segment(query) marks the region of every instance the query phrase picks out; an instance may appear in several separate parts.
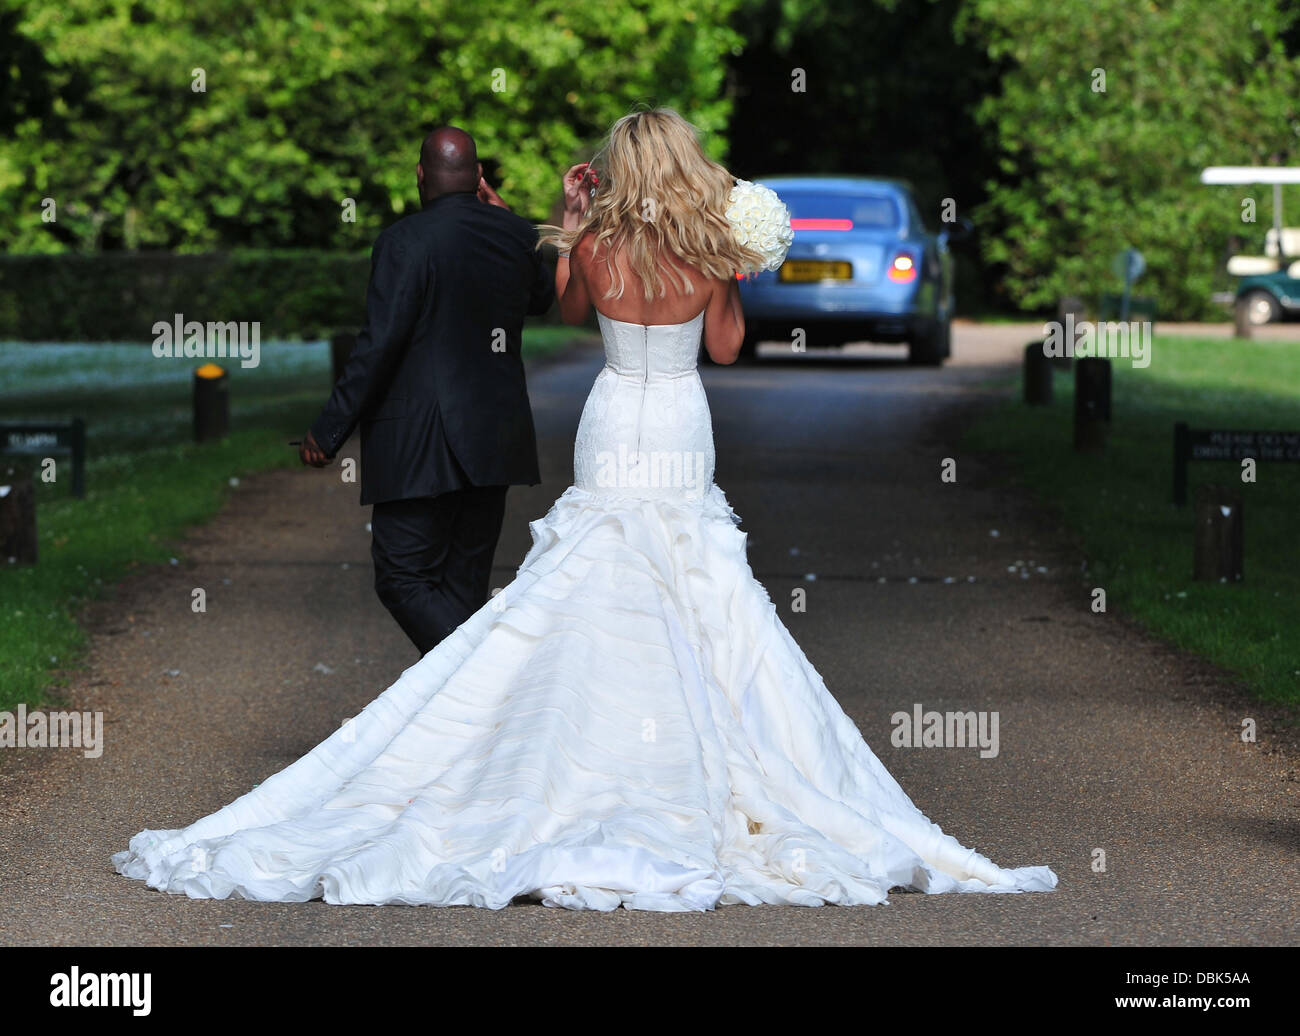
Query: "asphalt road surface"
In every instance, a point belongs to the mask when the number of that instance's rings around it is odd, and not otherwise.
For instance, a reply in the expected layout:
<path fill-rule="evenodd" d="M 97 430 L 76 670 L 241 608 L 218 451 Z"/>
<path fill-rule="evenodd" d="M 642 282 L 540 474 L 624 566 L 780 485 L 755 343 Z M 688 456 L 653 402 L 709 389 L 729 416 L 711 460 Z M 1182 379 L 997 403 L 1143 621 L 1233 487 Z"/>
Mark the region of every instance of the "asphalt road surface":
<path fill-rule="evenodd" d="M 579 913 L 520 903 L 504 910 L 194 901 L 157 892 L 114 873 L 109 860 L 138 829 L 181 827 L 226 804 L 315 745 L 415 661 L 413 650 L 372 594 L 365 511 L 335 469 L 271 473 L 240 484 L 225 512 L 178 547 L 179 564 L 141 571 L 86 615 L 94 634 L 89 666 L 68 691 L 71 706 L 105 713 L 105 752 L 95 760 L 70 750 L 9 750 L 0 757 L 0 943 L 35 945 L 368 945 L 673 944 L 710 945 L 1295 944 L 1300 919 L 1293 879 L 1300 826 L 1295 748 L 1276 719 L 1207 667 L 1159 644 L 1114 614 L 1094 615 L 1078 549 L 978 459 L 961 452 L 958 433 L 975 408 L 1009 390 L 988 387 L 1013 364 L 1033 329 L 957 327 L 954 360 L 942 370 L 909 369 L 886 349 L 835 360 L 770 358 L 751 367 L 704 370 L 718 444 L 717 480 L 744 521 L 753 569 L 838 700 L 917 804 L 947 831 L 1003 866 L 1051 865 L 1060 887 L 1047 894 L 930 896 L 894 891 L 888 905 L 855 908 L 725 907 L 705 914 Z M 527 527 L 571 481 L 572 434 L 601 356 L 586 348 L 532 370 L 530 381 L 542 449 L 543 486 L 512 491 L 497 560 L 497 583 L 507 583 L 529 545 Z M 891 715 L 922 708 L 999 713 L 999 754 L 985 759 L 976 748 L 893 747 Z M 1239 740 L 1243 717 L 1258 721 L 1258 744 Z M 192 588 L 207 590 L 207 613 L 190 611 Z M 940 480 L 945 457 L 956 461 L 956 483 Z M 794 589 L 806 590 L 806 612 L 791 609 Z"/>

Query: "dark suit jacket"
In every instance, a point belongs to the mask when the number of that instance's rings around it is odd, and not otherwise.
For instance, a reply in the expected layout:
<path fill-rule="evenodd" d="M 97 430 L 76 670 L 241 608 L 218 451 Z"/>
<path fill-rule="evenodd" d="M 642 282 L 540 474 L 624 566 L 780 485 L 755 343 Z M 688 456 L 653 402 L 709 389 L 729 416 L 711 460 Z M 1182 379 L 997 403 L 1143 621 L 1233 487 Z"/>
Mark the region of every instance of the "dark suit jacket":
<path fill-rule="evenodd" d="M 521 355 L 521 333 L 525 315 L 545 313 L 554 300 L 554 280 L 537 247 L 534 225 L 507 210 L 479 201 L 473 192 L 443 194 L 382 232 L 374 242 L 368 291 L 366 325 L 326 406 L 310 431 L 325 454 L 333 457 L 359 423 L 361 430 L 361 504 L 433 496 L 469 485 L 537 484 L 540 480 L 534 430 Z"/>

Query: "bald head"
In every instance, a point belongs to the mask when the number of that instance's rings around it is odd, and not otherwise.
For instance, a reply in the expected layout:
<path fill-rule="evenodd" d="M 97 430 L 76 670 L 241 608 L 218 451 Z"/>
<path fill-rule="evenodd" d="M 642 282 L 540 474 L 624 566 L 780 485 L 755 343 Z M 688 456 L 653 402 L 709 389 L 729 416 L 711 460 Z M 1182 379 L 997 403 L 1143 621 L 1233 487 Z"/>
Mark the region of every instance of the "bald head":
<path fill-rule="evenodd" d="M 422 198 L 426 200 L 447 193 L 461 191 L 473 191 L 477 189 L 481 173 L 474 140 L 466 131 L 454 126 L 442 126 L 431 132 L 422 144 L 418 174 Z"/>

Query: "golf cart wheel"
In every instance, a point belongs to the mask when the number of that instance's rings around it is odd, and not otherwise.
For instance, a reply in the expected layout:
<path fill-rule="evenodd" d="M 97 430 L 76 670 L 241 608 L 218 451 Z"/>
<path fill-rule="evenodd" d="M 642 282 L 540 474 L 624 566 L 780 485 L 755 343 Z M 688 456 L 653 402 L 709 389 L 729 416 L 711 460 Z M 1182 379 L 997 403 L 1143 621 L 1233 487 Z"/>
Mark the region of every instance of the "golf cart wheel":
<path fill-rule="evenodd" d="M 1246 294 L 1243 300 L 1247 310 L 1247 316 L 1250 324 L 1254 326 L 1260 326 L 1278 321 L 1281 317 L 1281 307 L 1277 300 L 1270 292 L 1256 289 Z"/>

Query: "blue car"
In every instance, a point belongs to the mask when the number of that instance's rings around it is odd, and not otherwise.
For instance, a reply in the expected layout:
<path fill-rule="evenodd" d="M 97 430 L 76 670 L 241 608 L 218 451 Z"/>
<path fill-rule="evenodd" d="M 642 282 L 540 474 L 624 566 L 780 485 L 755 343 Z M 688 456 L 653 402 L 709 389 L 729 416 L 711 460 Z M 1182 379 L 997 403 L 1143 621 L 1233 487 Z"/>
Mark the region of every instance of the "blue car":
<path fill-rule="evenodd" d="M 803 176 L 763 178 L 760 182 L 775 191 L 790 209 L 794 238 L 786 260 L 781 268 L 743 280 L 740 287 L 747 329 L 741 358 L 752 358 L 759 341 L 783 341 L 792 345 L 831 346 L 856 341 L 907 342 L 911 364 L 940 365 L 950 354 L 950 330 L 953 311 L 953 272 L 948 243 L 966 237 L 972 225 L 964 218 L 935 233 L 926 228 L 909 185 L 899 180 L 851 177 Z"/>

